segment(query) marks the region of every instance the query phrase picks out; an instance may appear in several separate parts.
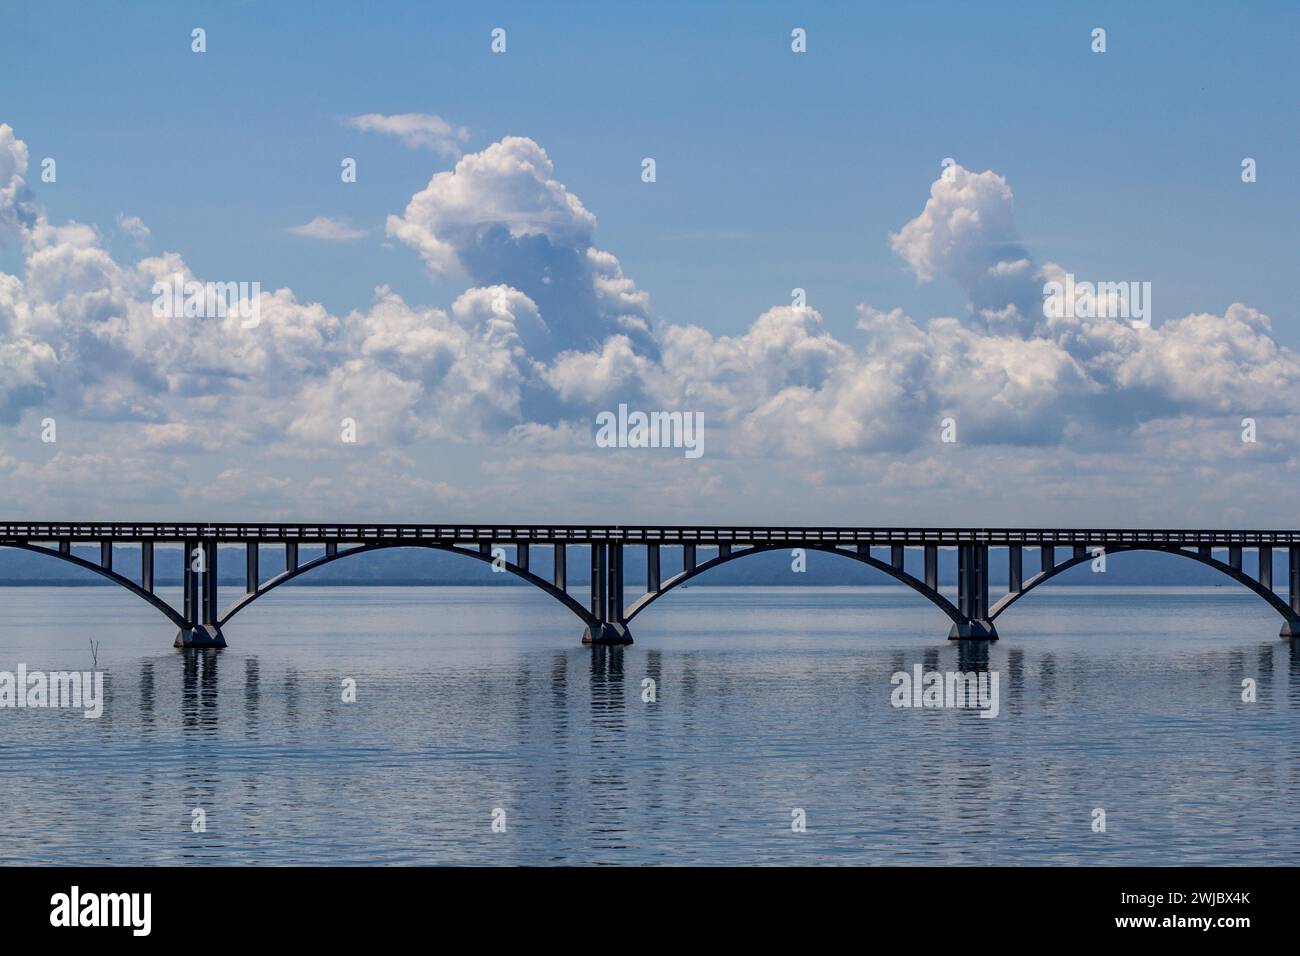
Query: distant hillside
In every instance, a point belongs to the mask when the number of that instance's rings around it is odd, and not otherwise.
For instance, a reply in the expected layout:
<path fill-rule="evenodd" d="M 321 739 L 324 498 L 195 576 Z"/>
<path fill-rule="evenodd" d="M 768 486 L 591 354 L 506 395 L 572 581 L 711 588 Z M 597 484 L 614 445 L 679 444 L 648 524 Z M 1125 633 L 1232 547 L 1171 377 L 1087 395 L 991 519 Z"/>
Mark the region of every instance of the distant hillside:
<path fill-rule="evenodd" d="M 331 563 L 296 580 L 293 585 L 523 585 L 514 575 L 493 573 L 485 563 L 442 552 L 415 548 L 376 551 Z M 692 585 L 853 585 L 894 583 L 888 576 L 858 563 L 821 552 L 806 552 L 806 572 L 794 574 L 789 550 L 756 555 L 721 566 L 696 580 Z M 1172 556 L 1149 553 L 1110 555 L 1105 574 L 1092 574 L 1087 564 L 1060 578 L 1063 583 L 1109 585 L 1219 585 L 1232 583 L 1213 569 Z M 0 548 L 0 586 L 33 585 L 109 585 L 102 577 L 62 561 L 10 548 Z M 155 556 L 155 582 L 161 586 L 178 585 L 182 577 L 180 548 L 159 548 Z M 242 587 L 245 563 L 244 548 L 221 548 L 218 556 L 220 584 Z M 585 586 L 589 580 L 589 549 L 569 547 L 568 579 L 571 586 Z M 138 580 L 139 552 L 133 547 L 114 548 L 114 569 Z M 629 585 L 645 581 L 644 549 L 628 548 L 625 553 L 625 573 Z M 261 576 L 265 580 L 283 569 L 283 549 L 266 547 L 260 553 Z M 549 580 L 552 570 L 550 548 L 534 547 L 531 552 L 531 570 Z M 1007 579 L 1005 552 L 994 551 L 990 573 L 991 588 L 1005 587 Z M 956 553 L 939 551 L 940 584 L 955 584 Z M 664 548 L 662 578 L 666 579 L 681 569 L 681 550 Z M 1275 552 L 1274 582 L 1286 581 L 1285 553 Z M 1025 578 L 1037 572 L 1039 557 L 1036 551 L 1025 552 Z M 908 551 L 908 571 L 921 575 L 921 552 Z M 305 547 L 299 550 L 302 564 L 322 553 L 322 549 Z M 98 562 L 98 548 L 76 548 L 76 555 Z M 1244 570 L 1255 573 L 1255 552 L 1244 554 Z M 700 548 L 699 561 L 705 560 L 715 552 Z M 1058 558 L 1063 561 L 1069 552 L 1062 548 Z M 888 560 L 882 548 L 875 556 Z M 1215 555 L 1226 561 L 1226 552 Z"/>

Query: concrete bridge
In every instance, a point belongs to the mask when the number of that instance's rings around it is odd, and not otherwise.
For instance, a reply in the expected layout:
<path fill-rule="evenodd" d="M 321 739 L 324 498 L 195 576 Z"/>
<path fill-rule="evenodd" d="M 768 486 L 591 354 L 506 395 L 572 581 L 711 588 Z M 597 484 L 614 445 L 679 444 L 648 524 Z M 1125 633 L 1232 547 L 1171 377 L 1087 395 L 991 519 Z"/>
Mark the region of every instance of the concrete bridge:
<path fill-rule="evenodd" d="M 1173 554 L 1210 566 L 1254 592 L 1282 616 L 1281 637 L 1300 637 L 1300 531 L 779 527 L 385 524 L 79 523 L 0 522 L 0 545 L 59 558 L 108 578 L 151 604 L 177 626 L 177 647 L 224 647 L 223 629 L 238 612 L 279 586 L 325 564 L 374 550 L 408 547 L 436 549 L 494 564 L 530 583 L 570 609 L 585 625 L 583 643 L 630 644 L 630 621 L 668 592 L 716 566 L 757 553 L 798 548 L 840 555 L 884 572 L 939 608 L 951 620 L 950 640 L 997 640 L 994 620 L 1032 589 L 1099 554 L 1145 551 Z M 154 551 L 157 543 L 183 548 L 182 607 L 172 607 L 154 592 Z M 226 608 L 218 606 L 218 546 L 245 545 L 245 594 Z M 573 597 L 566 583 L 569 547 L 589 548 L 591 575 L 586 601 Z M 646 549 L 645 591 L 625 606 L 624 553 L 629 547 Z M 956 549 L 959 564 L 955 601 L 938 587 L 938 550 Z M 990 604 L 989 573 L 991 551 L 1001 552 L 1008 565 L 1008 591 Z M 113 570 L 113 545 L 140 547 L 139 581 Z M 1273 590 L 1274 549 L 1286 552 L 1289 572 L 1286 599 Z M 264 580 L 259 563 L 263 545 L 283 548 L 283 568 Z M 530 558 L 538 547 L 553 553 L 549 580 L 530 571 Z M 681 549 L 681 570 L 665 579 L 660 571 L 663 549 Z M 1243 551 L 1258 552 L 1258 572 L 1253 578 L 1242 570 Z M 98 546 L 98 562 L 73 554 L 73 546 Z M 300 563 L 299 547 L 323 547 L 323 555 Z M 1037 570 L 1026 576 L 1026 549 L 1037 552 Z"/>

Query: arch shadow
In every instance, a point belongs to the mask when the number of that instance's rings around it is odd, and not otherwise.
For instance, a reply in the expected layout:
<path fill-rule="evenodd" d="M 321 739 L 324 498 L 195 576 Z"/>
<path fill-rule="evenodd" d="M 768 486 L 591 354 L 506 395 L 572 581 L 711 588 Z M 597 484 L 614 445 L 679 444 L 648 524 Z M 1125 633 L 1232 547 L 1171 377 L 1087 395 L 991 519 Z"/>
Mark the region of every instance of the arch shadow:
<path fill-rule="evenodd" d="M 310 571 L 343 558 L 359 554 L 398 548 L 417 548 L 453 553 L 491 564 L 493 560 L 492 556 L 452 545 L 404 541 L 365 544 L 324 555 L 300 565 L 292 571 L 284 571 L 258 586 L 255 592 L 246 594 L 220 614 L 217 626 L 222 627 L 236 614 L 270 591 Z M 598 619 L 580 602 L 550 582 L 510 562 L 504 562 L 504 569 L 543 591 L 564 605 L 588 625 L 599 624 Z"/>
<path fill-rule="evenodd" d="M 661 597 L 678 586 L 718 566 L 753 554 L 788 550 L 799 548 L 840 556 L 875 568 L 920 594 L 945 613 L 956 625 L 965 621 L 957 607 L 937 590 L 932 589 L 921 580 L 906 572 L 876 558 L 828 545 L 786 542 L 779 545 L 757 545 L 725 555 L 720 555 L 696 566 L 693 570 L 680 572 L 662 584 L 658 591 L 646 593 L 629 607 L 623 618 L 623 623 L 628 624 L 634 618 Z"/>

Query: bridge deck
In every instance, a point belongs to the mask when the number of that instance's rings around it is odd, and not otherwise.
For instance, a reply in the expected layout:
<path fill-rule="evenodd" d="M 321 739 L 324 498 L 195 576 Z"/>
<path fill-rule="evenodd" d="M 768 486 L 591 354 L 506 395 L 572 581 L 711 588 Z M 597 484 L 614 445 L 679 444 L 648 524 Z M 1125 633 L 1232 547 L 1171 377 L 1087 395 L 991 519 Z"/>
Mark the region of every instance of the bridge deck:
<path fill-rule="evenodd" d="M 961 544 L 1011 545 L 1149 545 L 1179 547 L 1300 545 L 1300 530 L 980 528 L 691 526 L 600 525 L 270 523 L 0 522 L 0 542 L 55 541 L 171 541 L 194 540 L 290 542 L 356 542 L 405 540 L 451 544 L 477 542 L 673 544 L 718 544 L 741 545 L 790 544 L 949 546 Z"/>

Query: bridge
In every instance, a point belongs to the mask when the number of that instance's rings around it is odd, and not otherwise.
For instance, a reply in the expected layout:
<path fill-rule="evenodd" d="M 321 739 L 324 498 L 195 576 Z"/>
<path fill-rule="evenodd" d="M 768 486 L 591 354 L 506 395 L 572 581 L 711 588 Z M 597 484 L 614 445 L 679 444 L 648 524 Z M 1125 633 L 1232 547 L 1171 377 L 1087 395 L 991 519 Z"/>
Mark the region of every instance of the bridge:
<path fill-rule="evenodd" d="M 317 568 L 352 555 L 392 548 L 435 549 L 490 563 L 538 588 L 571 610 L 584 624 L 584 644 L 631 644 L 630 621 L 669 591 L 716 567 L 753 554 L 797 548 L 833 554 L 873 567 L 907 586 L 951 619 L 950 640 L 997 640 L 995 620 L 1019 599 L 1053 577 L 1101 554 L 1146 551 L 1173 554 L 1207 565 L 1254 592 L 1282 616 L 1281 637 L 1300 637 L 1300 531 L 779 527 L 386 524 L 90 523 L 0 523 L 0 545 L 57 558 L 102 575 L 148 602 L 177 626 L 176 647 L 225 647 L 224 628 L 237 613 L 274 589 Z M 182 558 L 182 607 L 174 607 L 155 594 L 155 545 L 181 546 Z M 218 546 L 245 546 L 245 592 L 229 607 L 218 606 Z M 624 554 L 629 547 L 645 549 L 645 592 L 625 605 Z M 570 546 L 588 550 L 591 574 L 585 601 L 570 594 L 567 571 Z M 946 596 L 938 585 L 938 550 L 956 550 L 958 567 L 956 595 Z M 989 577 L 991 551 L 1002 552 L 1008 567 L 1008 591 L 990 604 Z M 140 547 L 139 581 L 113 569 L 114 545 Z M 1289 574 L 1286 599 L 1273 590 L 1274 549 L 1284 550 Z M 281 547 L 284 567 L 264 580 L 259 564 L 263 546 Z M 552 551 L 550 579 L 530 571 L 530 558 L 537 548 Z M 663 577 L 661 557 L 665 549 L 681 549 L 680 571 Z M 1258 552 L 1257 572 L 1253 577 L 1243 571 L 1243 551 Z M 1037 552 L 1038 570 L 1026 577 L 1026 548 Z M 75 554 L 72 548 L 98 547 L 98 561 Z M 299 548 L 323 548 L 321 556 L 299 561 Z"/>

